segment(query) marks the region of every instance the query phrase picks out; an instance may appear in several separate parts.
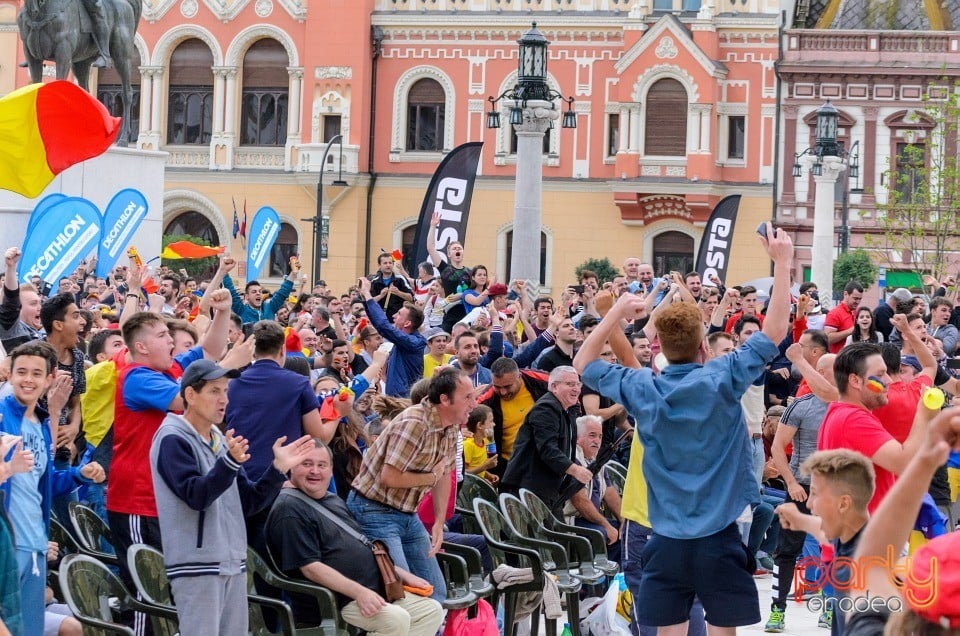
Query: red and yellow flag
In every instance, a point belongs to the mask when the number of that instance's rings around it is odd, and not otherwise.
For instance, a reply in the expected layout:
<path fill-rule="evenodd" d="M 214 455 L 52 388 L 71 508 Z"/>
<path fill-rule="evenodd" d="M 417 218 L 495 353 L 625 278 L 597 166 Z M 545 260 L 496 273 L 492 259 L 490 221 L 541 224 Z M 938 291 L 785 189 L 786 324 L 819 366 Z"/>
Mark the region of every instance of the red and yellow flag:
<path fill-rule="evenodd" d="M 161 259 L 192 259 L 203 258 L 220 255 L 225 251 L 225 247 L 209 247 L 200 245 L 187 241 L 180 241 L 168 244 L 161 254 Z"/>
<path fill-rule="evenodd" d="M 12 191 L 30 198 L 38 196 L 57 174 L 75 164 L 97 156 L 106 151 L 114 141 L 121 125 L 121 119 L 111 116 L 104 106 L 86 91 L 69 81 L 56 81 L 44 84 L 31 84 L 0 98 L 0 188 Z"/>

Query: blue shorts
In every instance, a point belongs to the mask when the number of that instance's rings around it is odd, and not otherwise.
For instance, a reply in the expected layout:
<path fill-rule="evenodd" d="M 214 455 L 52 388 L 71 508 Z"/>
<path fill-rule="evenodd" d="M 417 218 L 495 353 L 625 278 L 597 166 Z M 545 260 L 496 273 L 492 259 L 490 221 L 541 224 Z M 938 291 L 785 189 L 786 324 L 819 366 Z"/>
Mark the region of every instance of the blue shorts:
<path fill-rule="evenodd" d="M 760 621 L 758 593 L 753 578 L 753 560 L 741 540 L 738 525 L 733 524 L 712 535 L 695 539 L 672 539 L 653 533 L 641 554 L 643 573 L 638 595 L 642 602 L 635 605 L 639 624 L 657 626 L 675 625 L 687 621 L 695 597 L 699 597 L 705 611 L 706 623 L 719 627 L 734 627 L 754 624 Z"/>

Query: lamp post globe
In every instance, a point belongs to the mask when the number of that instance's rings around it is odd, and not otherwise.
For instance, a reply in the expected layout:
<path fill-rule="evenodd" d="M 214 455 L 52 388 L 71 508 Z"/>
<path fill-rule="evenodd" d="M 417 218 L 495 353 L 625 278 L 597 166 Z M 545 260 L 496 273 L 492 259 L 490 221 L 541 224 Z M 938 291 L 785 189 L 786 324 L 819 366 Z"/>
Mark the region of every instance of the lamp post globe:
<path fill-rule="evenodd" d="M 519 40 L 518 83 L 517 98 L 527 100 L 548 100 L 547 73 L 547 47 L 549 43 L 545 36 L 537 29 L 535 21 L 531 27 Z"/>
<path fill-rule="evenodd" d="M 817 154 L 820 156 L 839 156 L 839 151 L 837 140 L 838 112 L 828 99 L 817 111 L 816 128 L 816 138 Z"/>

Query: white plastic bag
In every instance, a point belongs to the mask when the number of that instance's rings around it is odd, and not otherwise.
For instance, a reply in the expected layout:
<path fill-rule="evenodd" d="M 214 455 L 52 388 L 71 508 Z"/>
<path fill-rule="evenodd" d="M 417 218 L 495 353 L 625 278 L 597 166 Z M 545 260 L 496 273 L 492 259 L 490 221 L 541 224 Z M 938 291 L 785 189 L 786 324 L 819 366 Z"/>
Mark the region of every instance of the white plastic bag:
<path fill-rule="evenodd" d="M 614 579 L 604 596 L 601 603 L 587 616 L 581 622 L 581 631 L 584 636 L 631 636 L 628 620 L 616 612 L 620 594 L 620 587 L 618 582 Z"/>

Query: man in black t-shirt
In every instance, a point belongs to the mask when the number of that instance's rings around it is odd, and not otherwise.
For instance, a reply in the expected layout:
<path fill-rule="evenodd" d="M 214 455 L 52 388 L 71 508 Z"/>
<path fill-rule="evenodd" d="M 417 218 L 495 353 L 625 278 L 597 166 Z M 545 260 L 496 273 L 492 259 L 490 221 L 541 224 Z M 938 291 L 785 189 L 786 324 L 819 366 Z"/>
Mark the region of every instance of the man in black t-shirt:
<path fill-rule="evenodd" d="M 394 261 L 391 253 L 381 253 L 378 257 L 378 272 L 371 280 L 371 288 L 370 292 L 374 299 L 383 309 L 388 319 L 393 320 L 394 314 L 402 308 L 405 302 L 413 301 L 413 292 L 406 280 L 394 273 Z"/>
<path fill-rule="evenodd" d="M 407 593 L 403 599 L 390 603 L 384 599 L 384 588 L 372 551 L 364 542 L 362 532 L 343 501 L 333 492 L 328 491 L 332 474 L 332 452 L 323 442 L 315 439 L 315 447 L 301 464 L 291 469 L 290 480 L 295 488 L 282 490 L 272 508 L 266 524 L 267 545 L 278 567 L 288 575 L 317 583 L 334 591 L 344 621 L 365 631 L 417 636 L 433 635 L 437 632 L 443 617 L 442 605 L 432 599 Z M 291 593 L 294 616 L 297 624 L 316 625 L 320 623 L 315 600 Z M 430 586 L 426 581 L 398 567 L 397 572 L 404 585 L 420 588 Z M 399 625 L 409 625 L 409 631 L 398 630 Z M 341 527 L 338 521 L 347 525 L 351 532 Z M 401 546 L 387 546 L 392 550 L 400 550 Z"/>
<path fill-rule="evenodd" d="M 451 333 L 454 325 L 466 316 L 466 309 L 462 299 L 462 292 L 471 286 L 471 269 L 463 264 L 463 245 L 458 241 L 452 241 L 446 245 L 446 258 L 436 249 L 436 241 L 441 239 L 436 238 L 436 231 L 440 221 L 440 213 L 435 213 L 431 219 L 430 228 L 427 244 L 428 254 L 433 265 L 439 269 L 441 283 L 445 294 L 448 298 L 453 295 L 457 297 L 447 305 L 442 325 L 445 331 Z"/>

